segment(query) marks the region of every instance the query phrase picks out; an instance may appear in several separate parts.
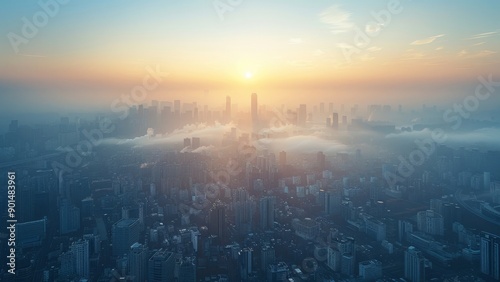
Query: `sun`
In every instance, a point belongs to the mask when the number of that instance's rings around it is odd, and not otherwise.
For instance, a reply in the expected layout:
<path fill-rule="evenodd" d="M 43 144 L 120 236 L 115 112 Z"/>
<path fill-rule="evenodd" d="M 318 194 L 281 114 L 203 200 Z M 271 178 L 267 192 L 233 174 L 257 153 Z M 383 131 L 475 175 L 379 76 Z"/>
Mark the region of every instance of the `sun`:
<path fill-rule="evenodd" d="M 247 79 L 251 79 L 253 77 L 253 73 L 249 71 L 247 71 L 246 73 L 245 71 L 244 77 Z"/>

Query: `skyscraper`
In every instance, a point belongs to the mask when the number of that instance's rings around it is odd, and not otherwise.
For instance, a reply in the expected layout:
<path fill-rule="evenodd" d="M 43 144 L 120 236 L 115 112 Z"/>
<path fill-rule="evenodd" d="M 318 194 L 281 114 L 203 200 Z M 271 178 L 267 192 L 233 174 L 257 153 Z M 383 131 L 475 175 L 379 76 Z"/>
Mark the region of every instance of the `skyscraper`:
<path fill-rule="evenodd" d="M 253 250 L 250 248 L 243 248 L 239 253 L 240 269 L 241 279 L 246 280 L 252 272 L 253 267 L 252 262 L 252 258 Z"/>
<path fill-rule="evenodd" d="M 491 180 L 491 176 L 490 172 L 484 172 L 483 175 L 483 190 L 489 191 L 490 187 Z"/>
<path fill-rule="evenodd" d="M 122 219 L 115 223 L 112 227 L 112 247 L 114 256 L 121 256 L 129 252 L 131 245 L 139 240 L 140 228 L 140 224 L 139 219 Z"/>
<path fill-rule="evenodd" d="M 196 269 L 195 258 L 193 257 L 185 257 L 187 258 L 183 258 L 180 262 L 179 269 L 178 282 L 196 282 Z"/>
<path fill-rule="evenodd" d="M 266 271 L 267 270 L 269 265 L 272 264 L 274 264 L 276 259 L 275 253 L 275 249 L 271 246 L 267 245 L 263 245 L 265 246 L 262 246 L 260 254 L 261 258 L 261 269 L 262 271 Z"/>
<path fill-rule="evenodd" d="M 252 125 L 255 126 L 258 124 L 258 104 L 257 95 L 256 93 L 252 93 L 251 100 L 251 111 Z"/>
<path fill-rule="evenodd" d="M 500 236 L 496 235 L 486 232 L 482 232 L 481 235 L 480 251 L 481 253 L 481 272 L 492 277 L 498 281 L 500 278 Z"/>
<path fill-rule="evenodd" d="M 298 117 L 298 125 L 305 126 L 307 119 L 307 111 L 306 104 L 302 104 L 299 106 Z"/>
<path fill-rule="evenodd" d="M 338 129 L 339 127 L 339 114 L 337 113 L 333 113 L 332 116 L 332 128 L 334 129 Z"/>
<path fill-rule="evenodd" d="M 233 204 L 235 224 L 236 230 L 241 234 L 247 234 L 251 232 L 252 228 L 255 208 L 254 207 L 254 202 L 243 196 L 236 200 Z M 241 196 L 243 195 L 238 195 Z"/>
<path fill-rule="evenodd" d="M 79 240 L 71 244 L 70 250 L 73 256 L 73 260 L 75 265 L 75 274 L 81 277 L 89 278 L 90 271 L 89 256 L 89 242 L 86 240 Z"/>
<path fill-rule="evenodd" d="M 421 282 L 425 281 L 425 259 L 420 251 L 418 251 L 415 247 L 411 246 L 405 251 L 405 260 L 404 264 L 405 266 L 404 271 L 405 277 L 413 282 Z"/>
<path fill-rule="evenodd" d="M 224 205 L 219 201 L 214 204 L 214 205 L 211 209 L 209 215 L 209 231 L 211 235 L 216 235 L 220 244 L 224 243 L 226 238 L 226 222 L 225 215 L 226 209 Z"/>
<path fill-rule="evenodd" d="M 129 274 L 132 278 L 132 281 L 138 282 L 145 281 L 147 272 L 148 252 L 148 248 L 141 244 L 137 242 L 131 246 L 128 258 L 129 268 Z"/>
<path fill-rule="evenodd" d="M 199 137 L 193 137 L 192 139 L 191 146 L 193 150 L 199 148 L 201 145 L 201 141 Z"/>
<path fill-rule="evenodd" d="M 318 152 L 317 155 L 317 163 L 318 169 L 323 170 L 325 169 L 326 163 L 326 158 L 323 152 Z"/>
<path fill-rule="evenodd" d="M 259 217 L 260 221 L 259 221 L 261 229 L 264 230 L 272 230 L 274 226 L 274 215 L 275 197 L 273 196 L 266 196 L 262 198 L 261 198 L 259 202 Z"/>
<path fill-rule="evenodd" d="M 279 165 L 281 169 L 284 169 L 286 166 L 287 162 L 286 157 L 286 153 L 285 151 L 281 151 L 279 154 Z"/>
<path fill-rule="evenodd" d="M 401 243 L 405 241 L 408 232 L 413 232 L 413 226 L 410 222 L 403 220 L 399 220 L 398 223 L 398 239 Z"/>
<path fill-rule="evenodd" d="M 163 249 L 159 249 L 148 261 L 148 281 L 153 282 L 173 281 L 174 277 L 174 271 L 175 263 L 174 254 Z"/>
<path fill-rule="evenodd" d="M 174 112 L 175 118 L 179 118 L 180 116 L 181 105 L 181 101 L 179 100 L 174 100 Z"/>
<path fill-rule="evenodd" d="M 417 226 L 420 231 L 427 233 L 431 235 L 444 235 L 444 221 L 443 216 L 431 210 L 423 211 L 417 213 Z"/>
<path fill-rule="evenodd" d="M 341 191 L 337 189 L 338 190 L 331 190 L 326 192 L 325 197 L 325 213 L 331 215 L 335 214 L 339 214 L 341 210 L 342 196 Z"/>
<path fill-rule="evenodd" d="M 60 235 L 69 233 L 74 232 L 80 229 L 80 209 L 72 205 L 68 199 L 63 199 L 60 208 L 59 212 L 60 226 Z"/>

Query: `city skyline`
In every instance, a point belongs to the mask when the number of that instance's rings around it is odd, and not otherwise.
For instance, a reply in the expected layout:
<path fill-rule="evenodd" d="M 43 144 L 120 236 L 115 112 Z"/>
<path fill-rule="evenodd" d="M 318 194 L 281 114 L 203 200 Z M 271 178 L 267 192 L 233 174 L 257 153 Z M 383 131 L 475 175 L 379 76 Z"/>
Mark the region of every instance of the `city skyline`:
<path fill-rule="evenodd" d="M 330 0 L 304 1 L 295 0 L 101 1 L 38 0 L 34 1 L 4 1 L 0 6 L 0 152 L 0 281 L 68 282 L 72 281 L 273 282 L 498 281 L 500 277 L 500 94 L 500 27 L 498 16 L 500 2 L 381 0 L 364 1 Z"/>

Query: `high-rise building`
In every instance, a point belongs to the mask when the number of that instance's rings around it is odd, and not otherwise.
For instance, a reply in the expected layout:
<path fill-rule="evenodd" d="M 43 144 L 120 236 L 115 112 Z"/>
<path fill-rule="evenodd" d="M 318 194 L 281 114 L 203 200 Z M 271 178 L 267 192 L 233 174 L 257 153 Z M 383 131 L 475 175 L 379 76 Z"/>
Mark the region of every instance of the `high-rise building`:
<path fill-rule="evenodd" d="M 148 253 L 148 248 L 141 244 L 136 241 L 130 248 L 128 256 L 129 270 L 129 274 L 134 282 L 140 282 L 146 280 L 147 271 Z"/>
<path fill-rule="evenodd" d="M 285 151 L 281 151 L 279 154 L 279 165 L 281 169 L 284 169 L 286 167 L 287 161 L 286 157 L 286 153 Z"/>
<path fill-rule="evenodd" d="M 337 113 L 333 113 L 332 116 L 332 120 L 331 124 L 333 129 L 338 129 L 339 127 L 339 114 Z"/>
<path fill-rule="evenodd" d="M 302 104 L 299 106 L 298 115 L 298 125 L 305 126 L 307 119 L 307 111 L 306 104 Z"/>
<path fill-rule="evenodd" d="M 325 213 L 331 215 L 339 214 L 341 210 L 342 196 L 341 191 L 339 190 L 330 190 L 325 193 Z"/>
<path fill-rule="evenodd" d="M 346 253 L 342 255 L 341 260 L 341 273 L 345 275 L 351 276 L 354 275 L 355 269 L 355 258 L 353 254 L 351 253 Z"/>
<path fill-rule="evenodd" d="M 16 227 L 16 248 L 20 249 L 25 248 L 40 246 L 42 245 L 42 241 L 46 238 L 47 224 L 47 217 L 42 218 L 44 219 L 27 222 L 17 223 L 15 227 Z"/>
<path fill-rule="evenodd" d="M 70 245 L 70 250 L 73 256 L 73 260 L 75 265 L 75 274 L 81 277 L 90 278 L 90 274 L 89 251 L 89 242 L 86 240 L 78 240 L 80 241 L 73 242 L 71 246 Z"/>
<path fill-rule="evenodd" d="M 201 145 L 201 141 L 199 137 L 193 137 L 192 140 L 191 145 L 192 149 L 196 149 L 200 147 Z"/>
<path fill-rule="evenodd" d="M 326 165 L 326 157 L 323 152 L 318 152 L 317 155 L 317 166 L 320 170 L 324 170 Z"/>
<path fill-rule="evenodd" d="M 500 236 L 486 232 L 482 232 L 481 235 L 480 251 L 481 259 L 480 258 L 481 266 L 481 272 L 485 274 L 490 276 L 496 280 L 500 280 Z"/>
<path fill-rule="evenodd" d="M 251 111 L 252 125 L 255 126 L 258 124 L 258 104 L 257 95 L 256 93 L 252 93 L 251 100 Z"/>
<path fill-rule="evenodd" d="M 423 211 L 417 213 L 417 226 L 419 230 L 428 234 L 433 235 L 444 235 L 444 221 L 443 216 L 431 210 Z"/>
<path fill-rule="evenodd" d="M 191 139 L 189 138 L 184 138 L 183 145 L 184 149 L 186 147 L 190 147 L 191 145 Z"/>
<path fill-rule="evenodd" d="M 252 263 L 253 257 L 252 259 L 253 250 L 250 248 L 243 248 L 239 253 L 240 273 L 242 280 L 246 280 L 250 275 L 252 273 L 253 267 Z"/>
<path fill-rule="evenodd" d="M 60 208 L 59 212 L 60 228 L 60 235 L 65 234 L 77 231 L 80 229 L 80 209 L 72 205 L 68 199 L 63 199 Z"/>
<path fill-rule="evenodd" d="M 178 282 L 196 282 L 196 269 L 195 258 L 193 257 L 186 257 L 179 261 L 179 267 Z"/>
<path fill-rule="evenodd" d="M 179 118 L 180 117 L 181 107 L 181 101 L 179 100 L 174 100 L 174 112 L 175 118 Z"/>
<path fill-rule="evenodd" d="M 336 272 L 338 272 L 340 271 L 341 259 L 341 253 L 337 248 L 329 247 L 328 246 L 327 259 L 327 266 L 332 270 Z"/>
<path fill-rule="evenodd" d="M 363 281 L 374 281 L 382 277 L 382 264 L 380 261 L 376 260 L 367 260 L 369 261 L 364 261 L 359 263 L 359 275 Z"/>
<path fill-rule="evenodd" d="M 266 196 L 262 198 L 261 198 L 259 202 L 259 223 L 262 230 L 272 230 L 274 227 L 274 214 L 275 200 L 276 200 L 274 196 Z"/>
<path fill-rule="evenodd" d="M 146 281 L 153 282 L 174 281 L 174 275 L 175 261 L 174 254 L 163 249 L 159 249 L 148 261 L 148 280 Z"/>
<path fill-rule="evenodd" d="M 265 281 L 272 282 L 283 282 L 288 281 L 287 278 L 288 267 L 285 262 L 279 262 L 277 263 L 268 265 L 267 270 L 267 280 Z"/>
<path fill-rule="evenodd" d="M 239 196 L 233 204 L 234 214 L 235 218 L 235 227 L 237 231 L 241 234 L 249 234 L 252 230 L 254 214 L 255 209 L 254 204 L 255 206 L 255 202 L 249 199 L 245 190 L 242 191 L 246 193 L 240 193 L 235 196 Z M 241 190 L 237 190 L 237 192 L 241 192 Z"/>
<path fill-rule="evenodd" d="M 219 243 L 221 244 L 225 243 L 226 237 L 226 230 L 227 226 L 226 221 L 226 207 L 219 201 L 214 204 L 214 205 L 211 209 L 209 215 L 209 231 L 211 235 L 216 235 Z"/>
<path fill-rule="evenodd" d="M 420 251 L 418 251 L 415 247 L 411 246 L 405 251 L 405 255 L 404 264 L 405 265 L 404 272 L 405 278 L 406 278 L 413 282 L 421 282 L 425 281 L 425 259 Z"/>
<path fill-rule="evenodd" d="M 413 232 L 413 226 L 410 222 L 402 220 L 399 220 L 398 223 L 398 239 L 401 243 L 405 242 L 407 237 L 406 237 L 408 232 Z"/>
<path fill-rule="evenodd" d="M 271 246 L 267 245 L 263 245 L 265 246 L 262 246 L 260 254 L 261 258 L 261 269 L 262 271 L 266 271 L 267 270 L 269 265 L 272 264 L 274 264 L 276 259 L 275 254 L 275 249 Z"/>
<path fill-rule="evenodd" d="M 484 172 L 483 175 L 483 190 L 489 191 L 490 187 L 491 180 L 490 173 L 491 172 Z"/>
<path fill-rule="evenodd" d="M 139 219 L 122 219 L 115 223 L 112 227 L 112 247 L 114 256 L 121 256 L 128 253 L 131 245 L 139 240 L 140 230 L 140 224 Z"/>

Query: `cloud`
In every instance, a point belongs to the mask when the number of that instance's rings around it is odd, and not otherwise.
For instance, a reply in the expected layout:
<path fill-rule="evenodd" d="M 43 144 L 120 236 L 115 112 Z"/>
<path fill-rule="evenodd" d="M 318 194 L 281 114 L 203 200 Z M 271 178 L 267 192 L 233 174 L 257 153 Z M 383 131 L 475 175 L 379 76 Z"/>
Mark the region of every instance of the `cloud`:
<path fill-rule="evenodd" d="M 471 38 L 466 38 L 466 40 L 473 40 L 485 38 L 490 37 L 498 33 L 498 31 L 494 31 L 492 32 L 488 32 L 476 34 L 470 37 Z"/>
<path fill-rule="evenodd" d="M 154 135 L 149 129 L 146 135 L 134 138 L 128 139 L 108 138 L 103 140 L 103 144 L 110 145 L 128 145 L 134 147 L 142 147 L 160 145 L 170 145 L 177 146 L 182 145 L 184 138 L 200 137 L 202 144 L 211 144 L 220 140 L 221 136 L 230 131 L 236 125 L 232 124 L 226 124 L 224 125 L 217 123 L 214 125 L 201 124 L 193 125 L 187 125 L 180 129 L 175 130 L 171 133 Z"/>
<path fill-rule="evenodd" d="M 479 42 L 472 45 L 473 46 L 479 46 L 484 44 L 487 42 Z"/>
<path fill-rule="evenodd" d="M 444 47 L 442 46 L 438 47 L 434 50 L 439 51 L 444 49 Z"/>
<path fill-rule="evenodd" d="M 482 128 L 465 132 L 453 131 L 445 131 L 446 135 L 446 140 L 443 144 L 454 148 L 465 147 L 476 147 L 485 150 L 496 150 L 500 149 L 500 144 L 497 139 L 500 135 L 500 128 Z M 426 128 L 420 131 L 416 131 L 396 133 L 387 135 L 385 138 L 397 141 L 403 141 L 407 144 L 415 144 L 414 140 L 422 140 L 432 137 L 432 131 Z"/>
<path fill-rule="evenodd" d="M 475 54 L 470 55 L 468 58 L 480 58 L 487 57 L 491 55 L 498 53 L 493 51 L 487 50 L 483 50 Z"/>
<path fill-rule="evenodd" d="M 466 50 L 463 50 L 458 53 L 458 56 L 464 58 L 468 59 L 475 58 L 482 58 L 490 56 L 497 53 L 497 52 L 489 50 L 483 50 L 476 53 L 470 53 Z"/>
<path fill-rule="evenodd" d="M 269 138 L 259 139 L 258 146 L 274 151 L 283 151 L 297 153 L 313 153 L 321 151 L 327 153 L 343 152 L 347 151 L 349 147 L 335 140 L 331 140 L 322 138 L 318 136 L 310 135 L 299 135 L 283 138 L 275 138 L 271 139 Z"/>
<path fill-rule="evenodd" d="M 321 22 L 329 25 L 331 32 L 335 34 L 344 33 L 352 29 L 354 25 L 350 19 L 350 14 L 342 9 L 338 5 L 334 5 L 326 9 L 320 13 L 319 17 Z"/>
<path fill-rule="evenodd" d="M 295 45 L 302 44 L 303 42 L 302 38 L 292 38 L 290 39 L 289 40 L 289 44 Z"/>
<path fill-rule="evenodd" d="M 365 27 L 365 32 L 370 35 L 374 35 L 376 34 L 382 29 L 383 25 L 383 24 L 372 22 L 374 23 L 367 24 Z"/>
<path fill-rule="evenodd" d="M 433 42 L 438 38 L 445 36 L 444 34 L 442 34 L 433 36 L 423 39 L 417 40 L 411 43 L 411 45 L 422 45 L 429 44 Z"/>
<path fill-rule="evenodd" d="M 214 151 L 216 149 L 215 146 L 211 145 L 207 146 L 202 146 L 197 148 L 193 150 L 191 147 L 186 147 L 184 148 L 179 152 L 183 153 L 187 152 L 196 153 L 202 153 Z"/>

